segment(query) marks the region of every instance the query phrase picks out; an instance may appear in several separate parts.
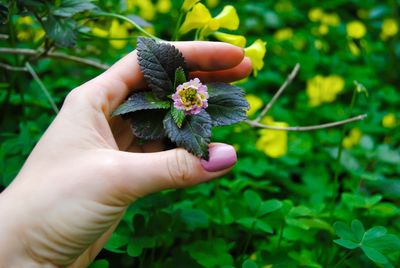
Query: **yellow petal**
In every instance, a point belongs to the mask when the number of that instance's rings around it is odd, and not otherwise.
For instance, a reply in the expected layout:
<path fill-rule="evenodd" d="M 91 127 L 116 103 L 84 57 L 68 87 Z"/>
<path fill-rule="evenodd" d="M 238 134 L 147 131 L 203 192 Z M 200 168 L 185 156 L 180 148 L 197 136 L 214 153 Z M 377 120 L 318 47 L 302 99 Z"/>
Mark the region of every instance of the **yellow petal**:
<path fill-rule="evenodd" d="M 199 3 L 195 5 L 191 11 L 187 13 L 185 20 L 182 25 L 180 29 L 180 34 L 184 34 L 194 29 L 197 29 L 205 27 L 212 18 L 210 12 L 203 4 Z"/>
<path fill-rule="evenodd" d="M 110 31 L 110 37 L 125 38 L 129 36 L 128 30 L 122 25 L 117 21 L 119 20 L 113 20 L 111 24 Z M 110 40 L 110 42 L 111 46 L 117 49 L 121 49 L 125 47 L 127 44 L 127 40 Z"/>
<path fill-rule="evenodd" d="M 208 7 L 210 7 L 212 9 L 216 7 L 219 3 L 221 1 L 217 0 L 207 0 L 206 2 Z"/>
<path fill-rule="evenodd" d="M 237 30 L 239 26 L 239 17 L 234 7 L 230 5 L 226 5 L 223 9 L 215 18 L 219 23 L 221 28 L 232 30 Z"/>
<path fill-rule="evenodd" d="M 381 34 L 386 37 L 388 37 L 396 35 L 398 32 L 398 24 L 396 20 L 391 18 L 390 18 L 383 20 L 382 28 L 382 32 Z"/>
<path fill-rule="evenodd" d="M 245 56 L 249 57 L 251 59 L 253 68 L 254 75 L 257 76 L 258 72 L 258 71 L 262 69 L 264 65 L 263 59 L 265 55 L 266 51 L 266 45 L 267 43 L 262 41 L 261 39 L 257 39 L 253 44 L 246 48 L 245 49 Z"/>
<path fill-rule="evenodd" d="M 323 10 L 320 8 L 315 8 L 311 9 L 308 13 L 308 17 L 311 21 L 316 22 L 321 20 L 324 14 Z"/>
<path fill-rule="evenodd" d="M 184 0 L 182 7 L 182 11 L 183 9 L 186 13 L 187 12 L 191 9 L 192 9 L 193 6 L 201 0 Z"/>
<path fill-rule="evenodd" d="M 264 129 L 260 131 L 260 137 L 256 143 L 256 149 L 263 151 L 267 155 L 271 157 L 276 158 L 283 156 L 287 153 L 287 141 L 288 143 L 287 135 L 287 131 L 279 130 L 274 130 Z M 289 125 L 285 122 L 274 122 L 271 117 L 266 117 L 261 121 L 265 124 L 282 127 L 286 127 Z M 268 121 L 269 123 L 265 122 Z"/>
<path fill-rule="evenodd" d="M 98 27 L 93 27 L 91 30 L 91 31 L 93 34 L 93 35 L 101 37 L 107 37 L 109 35 L 109 31 L 103 29 Z"/>
<path fill-rule="evenodd" d="M 383 127 L 388 128 L 394 128 L 396 126 L 397 122 L 396 117 L 394 113 L 390 113 L 386 115 L 385 115 L 382 120 L 382 123 Z"/>
<path fill-rule="evenodd" d="M 236 35 L 219 32 L 214 32 L 214 37 L 220 41 L 229 43 L 239 47 L 244 47 L 246 43 L 246 39 L 244 36 L 240 35 Z"/>
<path fill-rule="evenodd" d="M 247 100 L 250 106 L 250 108 L 247 112 L 247 116 L 249 116 L 249 117 L 253 115 L 263 106 L 263 102 L 259 97 L 252 94 L 247 94 L 246 96 L 246 100 Z"/>
<path fill-rule="evenodd" d="M 171 9 L 172 5 L 171 0 L 158 0 L 156 7 L 158 12 L 164 14 L 168 13 Z"/>
<path fill-rule="evenodd" d="M 364 24 L 360 21 L 353 21 L 349 23 L 346 26 L 347 35 L 352 38 L 357 39 L 359 39 L 366 35 L 366 28 Z"/>
<path fill-rule="evenodd" d="M 293 32 L 292 28 L 284 28 L 279 30 L 274 33 L 274 38 L 278 41 L 282 41 L 290 39 L 293 37 Z"/>

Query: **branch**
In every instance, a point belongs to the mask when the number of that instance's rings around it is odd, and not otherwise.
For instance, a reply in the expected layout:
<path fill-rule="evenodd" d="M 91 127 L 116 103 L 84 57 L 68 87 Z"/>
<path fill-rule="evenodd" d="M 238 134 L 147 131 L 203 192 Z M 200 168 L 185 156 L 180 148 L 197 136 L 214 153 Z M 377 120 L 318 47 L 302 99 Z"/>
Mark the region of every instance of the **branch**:
<path fill-rule="evenodd" d="M 357 116 L 349 118 L 344 120 L 327 123 L 318 125 L 306 126 L 284 127 L 269 125 L 265 125 L 255 121 L 249 120 L 247 120 L 244 122 L 253 127 L 257 127 L 267 129 L 275 130 L 292 131 L 299 131 L 297 132 L 306 131 L 310 131 L 324 129 L 338 126 L 365 119 L 367 116 L 367 114 L 362 114 Z"/>
<path fill-rule="evenodd" d="M 29 71 L 24 67 L 13 66 L 11 65 L 5 64 L 0 62 L 0 68 L 1 68 L 11 71 Z"/>
<path fill-rule="evenodd" d="M 49 92 L 41 80 L 36 73 L 28 61 L 25 64 L 27 70 L 32 76 L 39 86 L 47 98 L 56 114 L 60 111 L 59 110 Z"/>
<path fill-rule="evenodd" d="M 50 51 L 42 56 L 47 57 L 61 59 L 76 62 L 82 64 L 88 65 L 99 69 L 105 70 L 109 68 L 109 66 L 105 64 L 102 64 L 98 62 L 91 60 L 75 56 L 73 56 L 63 53 Z M 31 55 L 34 56 L 42 54 L 45 51 L 41 49 L 39 50 L 30 49 L 18 48 L 0 48 L 0 53 L 9 54 Z"/>
<path fill-rule="evenodd" d="M 0 40 L 6 40 L 10 37 L 8 35 L 4 34 L 0 34 Z"/>
<path fill-rule="evenodd" d="M 257 118 L 253 121 L 258 122 L 259 122 L 271 108 L 283 92 L 292 82 L 296 76 L 300 68 L 300 64 L 298 63 L 297 63 L 291 73 L 290 73 L 285 81 L 278 90 L 270 101 L 264 108 Z"/>

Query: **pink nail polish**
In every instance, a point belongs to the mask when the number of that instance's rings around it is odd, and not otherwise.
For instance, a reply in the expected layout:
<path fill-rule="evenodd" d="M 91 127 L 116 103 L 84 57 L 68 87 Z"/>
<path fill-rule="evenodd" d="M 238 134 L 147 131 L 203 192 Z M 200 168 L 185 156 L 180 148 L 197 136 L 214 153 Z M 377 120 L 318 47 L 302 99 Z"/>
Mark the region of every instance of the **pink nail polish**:
<path fill-rule="evenodd" d="M 218 171 L 223 170 L 230 167 L 236 163 L 237 159 L 236 152 L 233 146 L 228 145 L 224 144 L 215 144 L 209 147 L 209 160 L 207 161 L 203 159 L 201 160 L 201 164 L 206 171 L 210 172 L 214 172 Z"/>

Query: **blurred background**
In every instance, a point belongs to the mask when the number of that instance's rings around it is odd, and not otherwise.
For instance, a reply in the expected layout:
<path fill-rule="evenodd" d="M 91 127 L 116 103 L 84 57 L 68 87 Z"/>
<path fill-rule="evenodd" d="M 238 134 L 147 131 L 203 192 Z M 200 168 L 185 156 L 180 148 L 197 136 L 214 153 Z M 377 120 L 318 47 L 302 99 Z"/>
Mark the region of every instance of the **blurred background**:
<path fill-rule="evenodd" d="M 92 267 L 400 267 L 400 211 L 399 207 L 400 187 L 400 67 L 399 0 L 265 1 L 179 1 L 161 0 L 83 1 L 67 0 L 61 1 L 21 0 L 17 1 L 0 1 L 0 190 L 4 189 L 17 174 L 24 161 L 61 106 L 66 95 L 75 87 L 99 74 L 111 64 L 135 48 L 136 36 L 148 35 L 167 40 L 222 40 L 245 48 L 246 53 L 253 61 L 254 75 L 236 84 L 245 89 L 251 108 L 248 114 L 250 119 L 256 118 L 298 63 L 302 66 L 295 79 L 262 120 L 264 124 L 283 127 L 314 125 L 341 120 L 363 113 L 369 115 L 365 120 L 339 127 L 305 132 L 292 132 L 252 128 L 245 123 L 214 129 L 212 140 L 233 144 L 238 152 L 239 161 L 231 173 L 220 179 L 185 190 L 167 191 L 140 199 L 130 207 L 120 225 Z"/>

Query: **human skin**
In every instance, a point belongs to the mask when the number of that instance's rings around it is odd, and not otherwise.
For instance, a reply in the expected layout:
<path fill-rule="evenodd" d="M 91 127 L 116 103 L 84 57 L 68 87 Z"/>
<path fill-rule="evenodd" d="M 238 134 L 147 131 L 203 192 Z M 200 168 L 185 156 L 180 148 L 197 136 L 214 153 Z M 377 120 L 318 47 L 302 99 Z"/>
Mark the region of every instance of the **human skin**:
<path fill-rule="evenodd" d="M 137 62 L 137 53 L 133 51 L 115 64 L 104 73 L 70 92 L 66 99 L 62 108 L 31 153 L 20 172 L 9 187 L 0 194 L 0 267 L 85 267 L 90 264 L 102 248 L 120 220 L 126 208 L 137 199 L 148 194 L 166 189 L 186 187 L 210 180 L 227 173 L 236 161 L 236 154 L 232 146 L 221 144 L 210 144 L 210 158 L 208 162 L 199 159 L 180 148 L 162 152 L 162 142 L 156 141 L 139 146 L 132 134 L 128 124 L 118 117 L 110 117 L 111 112 L 134 90 L 145 88 L 146 84 Z M 251 61 L 244 57 L 243 50 L 229 44 L 210 42 L 180 42 L 173 44 L 182 52 L 191 71 L 191 77 L 199 77 L 202 82 L 213 81 L 231 82 L 246 77 L 251 71 Z"/>

